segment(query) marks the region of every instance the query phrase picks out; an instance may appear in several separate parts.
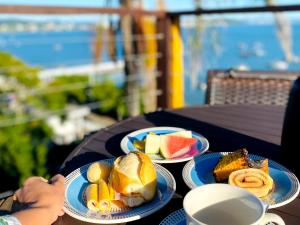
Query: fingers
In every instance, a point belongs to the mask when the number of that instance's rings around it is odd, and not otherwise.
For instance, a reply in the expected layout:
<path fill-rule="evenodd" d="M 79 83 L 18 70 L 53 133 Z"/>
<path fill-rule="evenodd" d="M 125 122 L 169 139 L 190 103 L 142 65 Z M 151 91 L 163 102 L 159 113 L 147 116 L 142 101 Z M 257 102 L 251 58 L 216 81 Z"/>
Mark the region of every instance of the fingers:
<path fill-rule="evenodd" d="M 13 200 L 17 201 L 21 203 L 26 202 L 28 197 L 30 196 L 30 191 L 32 188 L 32 187 L 37 185 L 42 182 L 42 183 L 46 183 L 49 181 L 45 179 L 46 178 L 36 176 L 32 177 L 31 177 L 25 180 L 23 184 L 23 187 L 18 189 L 15 193 L 13 197 Z"/>
<path fill-rule="evenodd" d="M 48 180 L 42 177 L 38 177 L 42 180 L 41 181 L 48 183 Z"/>
<path fill-rule="evenodd" d="M 29 178 L 24 181 L 23 186 L 26 186 L 31 184 L 35 182 L 43 181 L 44 182 L 48 182 L 48 180 L 42 177 L 34 176 Z M 65 180 L 64 176 L 63 176 L 59 174 L 56 175 L 49 180 L 49 183 L 53 184 L 56 183 L 64 184 Z"/>
<path fill-rule="evenodd" d="M 56 175 L 50 179 L 50 184 L 54 185 L 55 186 L 64 186 L 65 182 L 65 180 L 64 176 L 63 176 L 59 174 Z"/>
<path fill-rule="evenodd" d="M 32 199 L 32 194 L 28 189 L 28 188 L 24 187 L 26 188 L 21 188 L 16 191 L 13 198 L 14 200 L 20 203 L 30 203 L 34 201 L 33 197 Z"/>
<path fill-rule="evenodd" d="M 56 187 L 58 196 L 56 197 L 60 196 L 60 201 L 61 207 L 62 207 L 63 207 L 64 197 L 65 188 L 64 187 L 65 183 L 65 179 L 62 175 L 58 174 L 56 175 L 50 179 L 50 184 Z M 61 209 L 58 213 L 58 216 L 63 216 L 65 212 L 64 212 L 63 208 L 62 208 Z"/>
<path fill-rule="evenodd" d="M 21 189 L 19 189 L 14 193 L 13 200 L 16 201 L 21 202 Z"/>
<path fill-rule="evenodd" d="M 65 213 L 63 209 L 59 212 L 58 216 L 63 216 Z"/>
<path fill-rule="evenodd" d="M 61 175 L 57 174 L 59 175 L 54 176 L 49 182 L 45 179 L 41 177 L 33 177 L 29 178 L 24 182 L 24 186 L 16 191 L 13 199 L 21 203 L 33 203 L 38 201 L 43 202 L 46 198 L 46 196 L 42 193 L 46 193 L 50 195 L 54 193 L 57 197 L 57 199 L 60 199 L 61 204 L 63 204 L 64 198 L 64 193 L 65 189 L 64 186 L 65 182 L 65 178 Z M 63 212 L 61 212 L 61 215 L 63 215 Z"/>
<path fill-rule="evenodd" d="M 41 177 L 35 176 L 33 177 L 31 177 L 25 180 L 23 184 L 23 186 L 26 186 L 31 184 L 35 182 L 44 181 L 46 180 L 47 183 L 47 180 Z"/>

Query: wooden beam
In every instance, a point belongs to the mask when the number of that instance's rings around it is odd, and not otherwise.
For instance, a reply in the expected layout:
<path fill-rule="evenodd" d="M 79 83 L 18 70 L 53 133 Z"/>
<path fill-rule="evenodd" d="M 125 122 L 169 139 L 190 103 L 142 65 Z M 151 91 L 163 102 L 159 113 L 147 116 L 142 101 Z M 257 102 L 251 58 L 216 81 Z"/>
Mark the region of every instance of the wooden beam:
<path fill-rule="evenodd" d="M 171 52 L 171 47 L 170 43 L 171 39 L 171 23 L 172 25 L 171 17 L 166 16 L 168 17 L 160 18 L 157 21 L 157 33 L 161 33 L 163 34 L 163 38 L 157 40 L 157 51 L 163 56 L 158 60 L 157 65 L 157 69 L 161 74 L 161 75 L 157 77 L 157 88 L 162 91 L 162 94 L 158 96 L 157 100 L 157 104 L 158 108 L 168 108 L 172 105 L 171 104 L 169 97 L 170 93 L 169 85 L 171 73 L 171 64 L 170 60 Z"/>
<path fill-rule="evenodd" d="M 249 13 L 268 12 L 274 12 L 293 11 L 300 11 L 300 5 L 281 5 L 279 6 L 273 6 L 253 7 L 234 8 L 218 9 L 200 9 L 196 10 L 186 11 L 168 12 L 168 15 L 172 16 L 191 15 L 197 15 L 212 14 L 241 13 Z"/>
<path fill-rule="evenodd" d="M 166 13 L 162 11 L 154 11 L 135 9 L 130 9 L 122 7 L 118 8 L 114 8 L 84 7 L 67 7 L 45 6 L 22 5 L 0 5 L 0 14 L 48 14 L 52 15 L 59 14 L 116 14 L 122 16 L 126 15 L 130 15 L 134 16 L 143 15 L 159 17 L 163 17 Z"/>
<path fill-rule="evenodd" d="M 184 106 L 184 68 L 183 47 L 183 43 L 181 34 L 180 29 L 180 18 L 179 16 L 177 17 L 171 17 L 171 37 L 169 41 L 170 43 L 171 48 L 170 63 L 170 78 L 168 82 L 170 93 L 169 91 L 170 107 L 168 108 L 180 108 Z"/>
<path fill-rule="evenodd" d="M 187 11 L 170 12 L 160 11 L 154 11 L 135 9 L 122 8 L 92 7 L 65 7 L 29 5 L 0 5 L 0 14 L 117 14 L 122 16 L 125 15 L 146 15 L 150 16 L 163 17 L 167 14 L 171 16 L 189 15 L 212 14 L 237 13 L 243 13 L 266 12 L 271 12 L 294 11 L 300 11 L 300 5 L 288 5 L 274 6 L 252 7 L 235 8 L 221 9 L 203 9 Z"/>

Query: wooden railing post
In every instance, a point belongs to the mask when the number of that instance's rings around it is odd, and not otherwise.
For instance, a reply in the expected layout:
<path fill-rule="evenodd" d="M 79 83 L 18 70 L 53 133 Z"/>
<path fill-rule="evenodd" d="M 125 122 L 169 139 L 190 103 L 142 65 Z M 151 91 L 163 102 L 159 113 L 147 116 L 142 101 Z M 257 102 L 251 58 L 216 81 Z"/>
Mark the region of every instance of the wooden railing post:
<path fill-rule="evenodd" d="M 158 89 L 162 90 L 162 94 L 158 96 L 157 102 L 159 107 L 166 108 L 176 108 L 184 106 L 184 95 L 183 60 L 183 49 L 181 35 L 180 36 L 179 17 L 177 16 L 167 16 L 157 19 L 157 32 L 163 34 L 163 38 L 158 40 L 158 51 L 162 56 L 158 59 L 157 68 L 161 75 L 157 79 Z"/>
<path fill-rule="evenodd" d="M 162 108 L 170 108 L 169 93 L 170 92 L 168 83 L 170 79 L 171 74 L 170 73 L 170 63 L 171 47 L 170 42 L 171 34 L 170 36 L 171 28 L 171 19 L 169 16 L 165 16 L 157 19 L 157 33 L 161 34 L 164 36 L 160 39 L 158 39 L 157 47 L 158 51 L 161 55 L 161 56 L 158 60 L 157 65 L 157 69 L 160 73 L 160 76 L 157 77 L 157 88 L 162 91 L 161 95 L 158 96 L 157 103 L 157 107 Z"/>

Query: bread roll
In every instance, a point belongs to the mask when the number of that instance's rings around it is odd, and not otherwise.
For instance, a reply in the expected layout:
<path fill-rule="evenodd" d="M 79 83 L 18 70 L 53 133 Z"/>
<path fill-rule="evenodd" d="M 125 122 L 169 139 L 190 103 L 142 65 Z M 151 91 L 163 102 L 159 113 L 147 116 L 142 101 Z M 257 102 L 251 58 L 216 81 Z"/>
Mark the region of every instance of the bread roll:
<path fill-rule="evenodd" d="M 98 195 L 98 202 L 99 202 L 98 206 L 100 211 L 104 212 L 109 211 L 111 206 L 110 203 L 111 200 L 108 186 L 106 182 L 102 179 L 101 178 L 99 182 Z"/>
<path fill-rule="evenodd" d="M 87 171 L 87 178 L 89 182 L 93 183 L 97 183 L 102 179 L 107 182 L 108 178 L 108 177 L 110 174 L 111 168 L 108 164 L 99 162 L 95 162 L 90 165 Z"/>
<path fill-rule="evenodd" d="M 111 173 L 110 180 L 112 186 L 115 191 L 121 194 L 121 199 L 126 206 L 132 207 L 140 205 L 145 202 L 152 200 L 156 193 L 157 177 L 155 168 L 150 159 L 146 154 L 139 152 L 132 152 L 127 155 L 117 158 L 114 162 Z"/>
<path fill-rule="evenodd" d="M 87 204 L 88 209 L 95 211 L 97 211 L 99 210 L 98 205 L 98 185 L 96 184 L 91 184 L 86 188 L 85 192 Z"/>

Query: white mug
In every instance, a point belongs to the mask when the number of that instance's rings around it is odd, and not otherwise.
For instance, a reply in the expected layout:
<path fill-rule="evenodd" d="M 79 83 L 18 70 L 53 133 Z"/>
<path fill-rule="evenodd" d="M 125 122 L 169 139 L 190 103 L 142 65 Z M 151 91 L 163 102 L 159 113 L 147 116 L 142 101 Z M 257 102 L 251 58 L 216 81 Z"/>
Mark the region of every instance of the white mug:
<path fill-rule="evenodd" d="M 285 224 L 281 217 L 272 213 L 266 213 L 267 207 L 260 199 L 251 193 L 241 188 L 225 184 L 209 184 L 195 188 L 188 192 L 183 201 L 183 207 L 186 215 L 187 225 L 265 225 L 271 222 L 276 223 L 279 225 L 285 225 Z"/>

